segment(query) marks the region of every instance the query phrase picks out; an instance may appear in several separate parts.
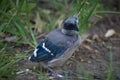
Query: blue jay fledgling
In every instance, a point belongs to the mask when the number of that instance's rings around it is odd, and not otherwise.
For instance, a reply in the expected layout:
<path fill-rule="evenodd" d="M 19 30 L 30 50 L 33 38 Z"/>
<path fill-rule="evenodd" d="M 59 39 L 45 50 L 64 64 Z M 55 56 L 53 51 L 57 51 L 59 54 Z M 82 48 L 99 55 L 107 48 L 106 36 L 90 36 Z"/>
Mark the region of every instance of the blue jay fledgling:
<path fill-rule="evenodd" d="M 47 68 L 49 67 L 53 67 L 62 66 L 65 62 L 67 60 L 71 57 L 73 53 L 77 48 L 81 42 L 81 37 L 79 35 L 78 17 L 78 14 L 75 15 L 71 18 L 66 19 L 64 23 L 63 28 L 54 30 L 55 31 L 50 32 L 42 42 L 40 42 L 40 43 L 36 49 L 34 51 L 32 56 L 28 58 L 30 59 L 28 60 L 31 60 L 33 62 L 40 62 L 43 66 Z"/>

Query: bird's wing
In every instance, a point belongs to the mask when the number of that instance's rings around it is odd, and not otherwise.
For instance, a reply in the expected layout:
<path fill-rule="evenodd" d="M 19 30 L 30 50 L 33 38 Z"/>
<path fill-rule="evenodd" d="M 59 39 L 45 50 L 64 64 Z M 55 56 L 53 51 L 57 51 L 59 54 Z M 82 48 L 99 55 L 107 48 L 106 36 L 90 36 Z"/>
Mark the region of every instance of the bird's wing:
<path fill-rule="evenodd" d="M 62 55 L 68 48 L 64 46 L 59 46 L 46 39 L 44 41 L 39 44 L 39 45 L 35 50 L 33 54 L 29 59 L 34 62 L 47 61 L 49 61 L 57 57 L 58 56 Z"/>
<path fill-rule="evenodd" d="M 48 66 L 51 67 L 59 66 L 63 66 L 63 65 L 65 62 L 67 60 L 71 57 L 74 52 L 78 47 L 81 43 L 81 37 L 79 35 L 77 41 L 64 52 L 64 54 L 63 54 L 57 58 L 54 59 L 48 62 Z"/>

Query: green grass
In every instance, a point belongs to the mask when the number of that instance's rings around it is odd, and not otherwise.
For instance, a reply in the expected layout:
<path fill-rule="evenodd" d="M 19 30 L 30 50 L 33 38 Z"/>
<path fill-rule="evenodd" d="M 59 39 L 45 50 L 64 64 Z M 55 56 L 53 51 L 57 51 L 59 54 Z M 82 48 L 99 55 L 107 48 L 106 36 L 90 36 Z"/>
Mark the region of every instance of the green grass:
<path fill-rule="evenodd" d="M 17 68 L 13 68 L 14 64 L 20 61 L 21 60 L 26 58 L 28 53 L 27 52 L 22 55 L 15 56 L 17 53 L 15 49 L 11 47 L 7 47 L 7 44 L 3 45 L 5 46 L 0 50 L 0 57 L 1 55 L 0 61 L 1 65 L 0 63 L 0 79 L 3 80 L 7 80 L 5 79 L 10 80 L 14 79 L 16 78 L 12 75 L 14 75 L 17 70 L 18 72 L 18 69 Z M 14 50 L 15 51 L 13 53 L 12 49 L 13 50 Z"/>
<path fill-rule="evenodd" d="M 14 73 L 19 70 L 16 68 L 11 68 L 15 65 L 20 61 L 26 58 L 31 53 L 28 53 L 34 49 L 37 45 L 38 44 L 37 39 L 38 28 L 41 28 L 42 31 L 38 33 L 47 33 L 56 28 L 58 28 L 58 24 L 62 21 L 64 21 L 66 17 L 67 18 L 72 16 L 76 13 L 80 12 L 79 22 L 80 22 L 79 26 L 80 32 L 80 34 L 82 34 L 90 28 L 92 27 L 92 23 L 88 23 L 89 19 L 94 16 L 98 14 L 96 13 L 116 13 L 118 14 L 119 12 L 105 11 L 100 9 L 101 11 L 96 10 L 101 7 L 99 0 L 75 0 L 77 1 L 72 0 L 69 4 L 67 0 L 65 0 L 63 4 L 61 1 L 62 0 L 57 0 L 47 1 L 49 4 L 49 8 L 45 8 L 45 6 L 37 8 L 36 7 L 36 3 L 38 3 L 38 1 L 30 0 L 6 0 L 1 0 L 0 3 L 0 34 L 4 33 L 3 34 L 6 36 L 0 36 L 0 39 L 3 39 L 8 36 L 17 36 L 18 38 L 16 41 L 9 43 L 0 42 L 0 65 L 0 75 L 6 76 L 6 74 L 9 79 L 10 80 L 14 77 Z M 32 48 L 33 49 L 23 51 L 22 55 L 15 56 L 16 53 L 6 51 L 9 46 L 7 45 L 10 44 L 12 45 L 14 43 L 14 44 L 15 47 L 17 46 L 26 45 Z M 30 21 L 33 16 L 37 20 L 36 25 L 30 23 Z M 40 79 L 42 76 L 42 75 L 37 73 L 31 72 L 30 73 L 39 77 Z M 110 76 L 112 75 L 111 71 L 111 67 L 110 66 L 109 71 L 108 78 L 105 80 L 109 80 Z M 92 80 L 92 76 L 88 74 L 87 75 L 88 80 Z M 17 48 L 13 48 L 12 47 L 13 51 L 17 49 Z M 0 77 L 1 79 L 1 76 Z"/>
<path fill-rule="evenodd" d="M 108 74 L 106 80 L 115 80 L 113 70 L 113 60 L 112 56 L 113 58 L 113 53 L 110 51 L 109 55 L 110 53 L 110 60 L 109 58 L 110 62 L 108 66 Z"/>
<path fill-rule="evenodd" d="M 76 12 L 80 12 L 80 16 L 79 20 L 80 24 L 80 33 L 82 34 L 92 26 L 89 26 L 90 23 L 88 23 L 89 19 L 94 15 L 95 15 L 95 12 L 98 5 L 99 0 L 94 0 L 90 1 L 86 0 L 78 0 L 76 6 L 75 12 L 78 11 Z"/>

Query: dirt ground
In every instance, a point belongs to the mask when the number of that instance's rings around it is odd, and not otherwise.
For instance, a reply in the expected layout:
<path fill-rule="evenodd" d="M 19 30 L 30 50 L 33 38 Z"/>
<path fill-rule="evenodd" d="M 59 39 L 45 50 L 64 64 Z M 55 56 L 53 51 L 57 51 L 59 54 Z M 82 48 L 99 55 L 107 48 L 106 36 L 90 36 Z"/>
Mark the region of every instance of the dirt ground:
<path fill-rule="evenodd" d="M 120 80 L 120 16 L 116 15 L 108 14 L 110 15 L 104 15 L 106 16 L 102 19 L 97 20 L 95 19 L 96 22 L 94 27 L 86 33 L 90 34 L 89 35 L 88 38 L 84 40 L 84 41 L 81 45 L 76 51 L 73 55 L 66 63 L 62 68 L 63 69 L 67 71 L 69 70 L 71 73 L 67 74 L 73 77 L 78 77 L 75 79 L 67 79 L 70 80 L 87 80 L 87 78 L 93 76 L 93 80 L 105 80 L 107 77 L 110 70 L 110 69 L 114 76 L 111 77 L 115 79 L 116 80 Z M 28 61 L 28 59 L 24 59 L 26 60 L 22 60 L 18 65 L 21 71 L 22 70 L 28 69 L 33 71 L 34 72 L 39 73 L 40 69 L 40 65 L 36 63 L 31 63 L 33 62 Z M 20 80 L 40 80 L 36 76 L 30 73 L 22 73 L 18 75 L 15 76 Z M 105 37 L 105 33 L 110 29 L 116 30 L 114 31 L 116 32 L 113 36 L 106 38 Z M 44 74 L 48 73 L 44 71 L 43 74 Z M 56 80 L 58 79 L 53 79 Z M 112 63 L 111 61 L 112 59 Z"/>

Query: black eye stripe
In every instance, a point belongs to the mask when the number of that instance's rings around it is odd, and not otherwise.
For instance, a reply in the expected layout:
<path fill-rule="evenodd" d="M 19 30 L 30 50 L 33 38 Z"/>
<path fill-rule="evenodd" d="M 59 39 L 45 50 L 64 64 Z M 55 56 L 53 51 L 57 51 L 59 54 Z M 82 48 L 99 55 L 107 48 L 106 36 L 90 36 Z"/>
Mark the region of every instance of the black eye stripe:
<path fill-rule="evenodd" d="M 78 27 L 78 23 L 76 18 L 71 18 L 67 19 L 64 23 L 64 24 L 63 28 L 67 30 L 72 30 L 79 31 Z"/>
<path fill-rule="evenodd" d="M 68 23 L 64 24 L 64 27 L 63 28 L 68 30 L 72 30 L 79 31 L 79 30 L 76 24 L 66 24 Z"/>

